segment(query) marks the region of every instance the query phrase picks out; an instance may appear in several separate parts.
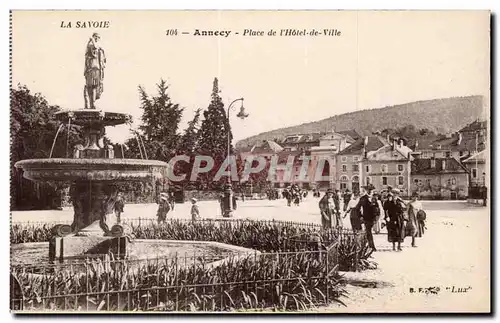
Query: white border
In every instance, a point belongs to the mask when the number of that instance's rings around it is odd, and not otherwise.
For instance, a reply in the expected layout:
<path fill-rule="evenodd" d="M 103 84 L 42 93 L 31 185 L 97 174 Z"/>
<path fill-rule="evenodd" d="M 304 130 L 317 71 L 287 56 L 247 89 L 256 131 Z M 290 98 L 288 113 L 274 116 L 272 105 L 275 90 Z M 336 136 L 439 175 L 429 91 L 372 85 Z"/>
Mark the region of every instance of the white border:
<path fill-rule="evenodd" d="M 360 1 L 350 0 L 329 2 L 308 0 L 299 1 L 295 0 L 282 1 L 270 0 L 213 1 L 208 2 L 187 0 L 172 2 L 144 0 L 138 1 L 110 1 L 98 0 L 76 1 L 31 1 L 2 1 L 2 9 L 0 18 L 4 39 L 0 44 L 3 46 L 1 64 L 3 78 L 0 92 L 2 96 L 4 108 L 0 110 L 3 115 L 0 118 L 4 124 L 0 129 L 3 133 L 0 137 L 0 148 L 5 152 L 9 152 L 9 76 L 9 71 L 6 63 L 9 58 L 8 40 L 9 20 L 8 9 L 15 9 L 366 9 L 415 9 L 419 10 L 430 9 L 489 9 L 496 13 L 500 12 L 500 1 L 496 0 L 453 1 L 426 0 L 388 1 Z M 1 255 L 3 262 L 0 286 L 5 286 L 0 303 L 3 307 L 0 315 L 0 320 L 4 322 L 13 320 L 13 316 L 8 313 L 8 278 L 9 240 L 8 230 L 9 226 L 9 153 L 4 153 L 0 181 L 2 185 L 0 197 L 4 203 L 0 203 L 3 208 L 2 218 L 4 231 L 3 240 L 0 244 Z M 421 319 L 429 322 L 442 320 L 442 317 L 426 317 Z M 281 317 L 271 316 L 267 318 L 258 317 L 261 319 L 282 319 L 289 320 L 291 317 Z M 89 317 L 94 321 L 105 321 L 108 317 Z M 171 320 L 173 317 L 147 317 L 149 319 Z M 360 321 L 372 321 L 373 317 L 356 317 Z M 39 321 L 53 321 L 54 317 L 44 318 L 37 317 Z M 212 317 L 202 317 L 206 320 L 218 320 L 217 316 Z M 490 201 L 498 201 L 499 197 L 497 191 L 495 195 Z M 300 317 L 300 320 L 307 319 L 315 319 L 314 315 L 309 317 Z M 326 319 L 344 320 L 345 318 L 332 317 Z M 138 320 L 143 318 L 134 316 L 127 319 Z M 226 319 L 234 320 L 242 318 L 233 316 Z M 496 232 L 498 233 L 499 220 L 496 220 Z M 67 321 L 73 318 L 62 317 L 61 320 Z M 498 27 L 498 16 L 494 22 Z M 496 140 L 498 140 L 497 134 L 492 133 Z M 385 316 L 376 318 L 386 320 Z M 495 246 L 498 250 L 498 238 Z M 498 310 L 498 303 L 493 306 Z M 184 318 L 190 321 L 194 318 Z M 497 179 L 495 174 L 495 185 Z M 492 107 L 496 106 L 493 102 Z M 473 319 L 469 318 L 464 321 Z"/>

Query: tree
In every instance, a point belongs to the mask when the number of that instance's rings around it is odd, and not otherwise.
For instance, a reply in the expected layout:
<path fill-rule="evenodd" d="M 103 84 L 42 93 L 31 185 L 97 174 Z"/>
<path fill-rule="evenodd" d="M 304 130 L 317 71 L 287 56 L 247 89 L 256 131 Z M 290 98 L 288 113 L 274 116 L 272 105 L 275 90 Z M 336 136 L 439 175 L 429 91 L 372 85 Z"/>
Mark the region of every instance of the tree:
<path fill-rule="evenodd" d="M 141 118 L 142 122 L 137 133 L 133 133 L 135 138 L 131 138 L 125 143 L 129 149 L 129 155 L 133 154 L 136 159 L 141 156 L 137 140 L 144 146 L 143 158 L 165 161 L 168 161 L 175 153 L 177 146 L 180 137 L 177 132 L 182 115 L 184 109 L 179 106 L 179 104 L 173 103 L 167 92 L 168 86 L 162 78 L 157 86 L 157 96 L 150 97 L 142 86 L 139 86 L 139 91 L 141 102 L 140 108 L 144 111 Z"/>
<path fill-rule="evenodd" d="M 174 174 L 179 175 L 186 174 L 186 180 L 183 181 L 183 183 L 177 183 L 184 187 L 189 180 L 190 176 L 195 157 L 195 150 L 198 143 L 199 138 L 198 129 L 200 119 L 201 109 L 197 109 L 194 116 L 192 120 L 188 122 L 188 126 L 184 131 L 177 148 L 177 155 L 184 155 L 188 156 L 190 160 L 188 163 L 184 162 L 177 162 L 174 167 Z"/>
<path fill-rule="evenodd" d="M 228 135 L 230 144 L 233 138 L 228 118 L 226 114 L 222 100 L 219 94 L 218 78 L 215 78 L 213 82 L 213 88 L 211 96 L 211 102 L 207 110 L 203 112 L 204 117 L 199 132 L 199 138 L 197 150 L 198 153 L 207 156 L 211 156 L 214 160 L 214 167 L 211 172 L 204 174 L 202 181 L 210 187 L 214 187 L 212 180 L 219 168 L 223 163 L 227 156 L 228 152 Z M 224 176 L 221 180 L 228 180 Z M 232 152 L 232 145 L 230 147 L 230 148 Z"/>
<path fill-rule="evenodd" d="M 193 118 L 189 123 L 183 134 L 178 145 L 177 150 L 178 154 L 192 154 L 195 150 L 198 143 L 199 138 L 198 129 L 200 119 L 201 109 L 197 109 Z"/>
<path fill-rule="evenodd" d="M 10 119 L 11 131 L 11 205 L 12 209 L 23 209 L 30 208 L 41 209 L 55 207 L 53 200 L 57 197 L 55 188 L 47 184 L 30 182 L 22 177 L 22 170 L 14 168 L 14 164 L 20 160 L 36 158 L 49 158 L 54 143 L 53 157 L 65 157 L 72 154 L 72 147 L 81 140 L 78 127 L 73 125 L 68 132 L 68 126 L 62 127 L 57 138 L 55 138 L 59 125 L 55 118 L 55 112 L 61 111 L 59 107 L 48 103 L 41 93 L 33 94 L 24 84 L 17 87 L 10 90 L 10 100 L 11 115 Z"/>

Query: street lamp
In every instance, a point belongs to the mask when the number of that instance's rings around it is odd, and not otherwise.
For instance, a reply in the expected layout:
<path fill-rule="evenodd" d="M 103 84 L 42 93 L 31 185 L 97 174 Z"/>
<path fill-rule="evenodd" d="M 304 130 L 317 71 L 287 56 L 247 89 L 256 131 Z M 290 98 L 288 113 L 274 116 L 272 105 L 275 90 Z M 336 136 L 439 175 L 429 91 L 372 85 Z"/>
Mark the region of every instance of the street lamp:
<path fill-rule="evenodd" d="M 232 213 L 233 206 L 233 195 L 231 183 L 231 174 L 229 168 L 230 155 L 231 141 L 230 133 L 228 128 L 227 136 L 227 150 L 228 174 L 227 185 L 224 194 L 224 217 L 231 217 Z M 227 111 L 228 125 L 229 129 L 230 123 L 230 112 L 236 102 L 241 101 L 241 105 L 239 113 L 236 115 L 242 120 L 249 116 L 247 112 L 246 114 L 243 104 L 244 99 L 242 97 L 231 102 L 228 107 Z"/>
<path fill-rule="evenodd" d="M 230 103 L 227 110 L 228 126 L 230 125 L 230 112 L 236 102 L 241 101 L 241 105 L 240 110 L 237 115 L 242 120 L 249 116 L 249 114 L 245 112 L 245 109 L 243 105 L 244 98 L 240 98 L 235 100 Z M 230 132 L 229 130 L 227 133 L 227 157 L 228 165 L 229 167 L 231 140 L 230 133 Z M 228 166 L 228 184 L 231 184 L 231 178 L 229 168 Z"/>

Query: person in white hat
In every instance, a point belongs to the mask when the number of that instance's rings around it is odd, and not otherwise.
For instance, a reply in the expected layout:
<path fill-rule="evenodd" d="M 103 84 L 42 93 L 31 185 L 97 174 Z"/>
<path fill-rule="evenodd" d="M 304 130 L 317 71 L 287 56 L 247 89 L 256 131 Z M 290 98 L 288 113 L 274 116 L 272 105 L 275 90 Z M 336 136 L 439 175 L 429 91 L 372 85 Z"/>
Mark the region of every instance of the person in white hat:
<path fill-rule="evenodd" d="M 200 219 L 200 215 L 199 208 L 197 204 L 197 199 L 193 197 L 194 198 L 191 198 L 192 205 L 191 210 L 192 221 L 195 221 Z"/>
<path fill-rule="evenodd" d="M 163 192 L 160 195 L 159 206 L 157 212 L 157 218 L 158 224 L 166 222 L 166 218 L 168 213 L 170 210 L 170 205 L 168 199 L 168 194 Z"/>

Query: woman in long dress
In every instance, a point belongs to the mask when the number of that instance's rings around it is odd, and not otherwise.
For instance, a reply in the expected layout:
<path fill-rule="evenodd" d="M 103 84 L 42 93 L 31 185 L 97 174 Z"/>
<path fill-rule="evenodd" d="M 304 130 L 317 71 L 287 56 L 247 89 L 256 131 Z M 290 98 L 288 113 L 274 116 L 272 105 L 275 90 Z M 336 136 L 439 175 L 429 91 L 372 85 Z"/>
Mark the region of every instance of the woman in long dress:
<path fill-rule="evenodd" d="M 405 234 L 404 229 L 404 220 L 403 209 L 401 205 L 394 197 L 393 193 L 388 193 L 386 202 L 384 204 L 384 208 L 386 216 L 385 221 L 386 221 L 388 236 L 388 241 L 392 243 L 393 247 L 393 250 L 396 250 L 395 246 L 397 242 L 398 247 L 397 250 L 401 252 L 401 242 L 403 242 Z"/>
<path fill-rule="evenodd" d="M 418 194 L 414 194 L 412 197 L 412 202 L 411 200 L 410 204 L 413 208 L 414 212 L 416 215 L 416 227 L 417 225 L 416 236 L 418 237 L 422 237 L 425 231 L 425 225 L 426 215 L 425 211 L 424 211 L 421 203 L 418 199 Z"/>
<path fill-rule="evenodd" d="M 326 193 L 319 203 L 319 206 L 321 214 L 323 228 L 337 228 L 342 226 L 341 222 L 340 217 L 338 202 L 334 197 L 334 192 L 329 188 Z"/>
<path fill-rule="evenodd" d="M 360 216 L 359 211 L 356 207 L 359 201 L 359 194 L 360 193 L 356 192 L 349 201 L 344 212 L 343 218 L 345 218 L 349 213 L 350 217 L 350 221 L 352 229 L 355 232 L 361 231 L 362 227 L 361 222 L 361 214 Z"/>

